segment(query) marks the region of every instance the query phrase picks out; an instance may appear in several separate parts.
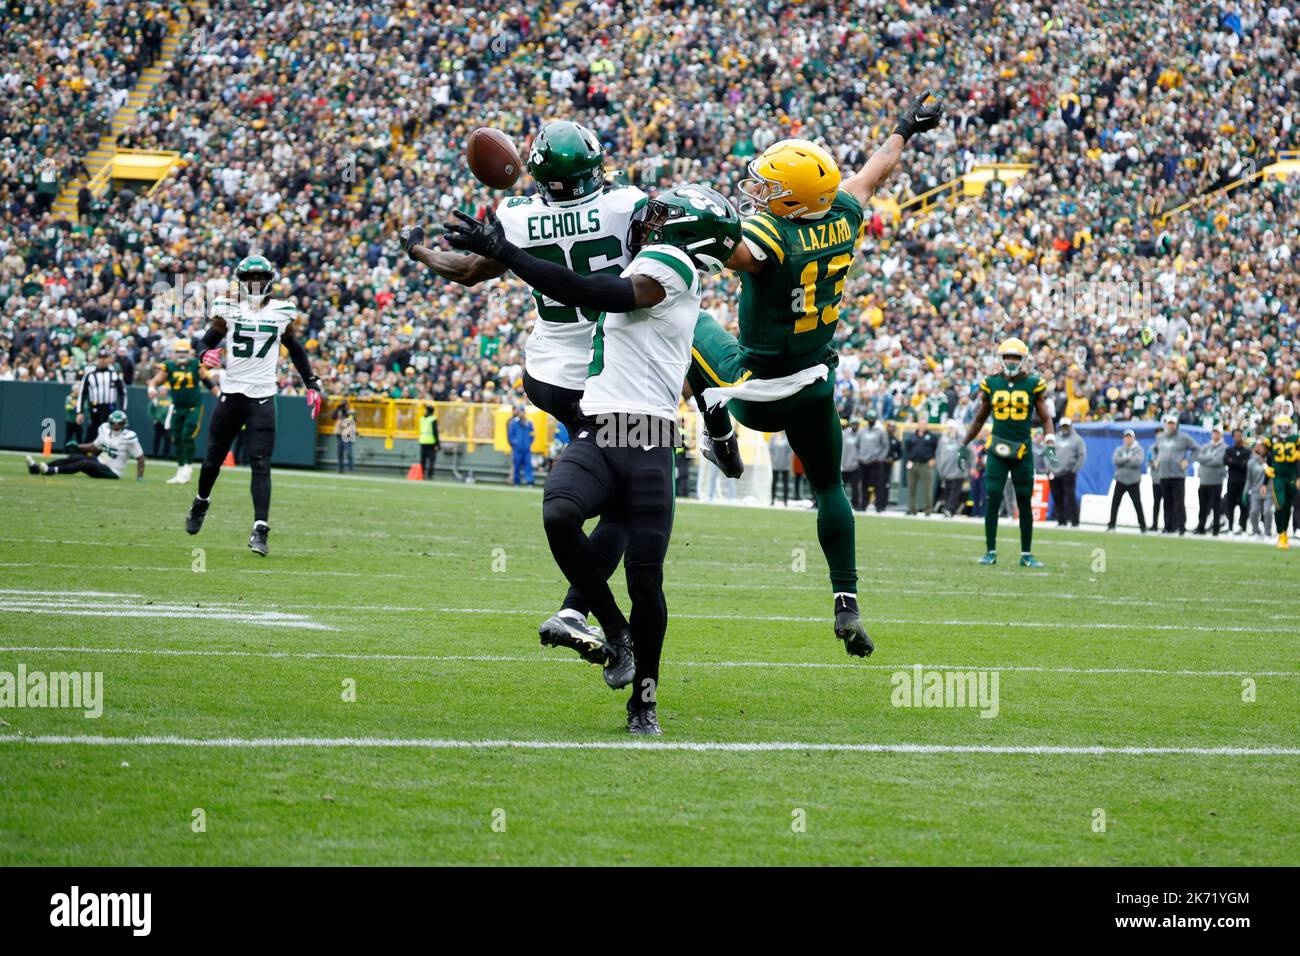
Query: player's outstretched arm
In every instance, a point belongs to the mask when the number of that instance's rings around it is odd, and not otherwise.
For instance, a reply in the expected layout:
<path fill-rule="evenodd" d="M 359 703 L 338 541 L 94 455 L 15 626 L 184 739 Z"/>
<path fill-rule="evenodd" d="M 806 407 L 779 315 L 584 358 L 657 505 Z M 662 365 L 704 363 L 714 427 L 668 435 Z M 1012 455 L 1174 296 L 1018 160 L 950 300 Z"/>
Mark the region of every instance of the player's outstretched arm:
<path fill-rule="evenodd" d="M 977 437 L 983 428 L 991 412 L 991 403 L 987 393 L 981 393 L 981 404 L 969 426 L 962 445 L 967 445 Z"/>
<path fill-rule="evenodd" d="M 841 188 L 863 203 L 867 202 L 881 183 L 890 175 L 898 163 L 907 141 L 913 134 L 935 128 L 942 118 L 943 108 L 938 98 L 927 90 L 908 106 L 900 118 L 893 132 L 882 145 L 875 151 L 861 170 L 841 184 Z"/>
<path fill-rule="evenodd" d="M 443 278 L 470 287 L 502 275 L 509 269 L 505 264 L 476 254 L 454 254 L 436 250 L 425 245 L 425 231 L 422 226 L 404 227 L 399 234 L 400 241 L 409 258 L 426 266 Z"/>
<path fill-rule="evenodd" d="M 322 400 L 321 391 L 321 384 L 311 367 L 310 360 L 303 345 L 297 338 L 291 325 L 282 332 L 281 342 L 287 350 L 292 364 L 307 390 L 306 397 L 310 417 L 315 420 L 320 410 Z"/>
<path fill-rule="evenodd" d="M 449 222 L 446 227 L 446 240 L 455 248 L 472 252 L 503 264 L 533 288 L 545 296 L 565 305 L 602 311 L 623 313 L 657 304 L 665 298 L 666 292 L 660 284 L 648 276 L 636 275 L 629 278 L 606 274 L 582 275 L 561 265 L 542 260 L 513 245 L 506 239 L 501 225 L 492 213 L 482 222 L 457 211 L 458 222 Z"/>

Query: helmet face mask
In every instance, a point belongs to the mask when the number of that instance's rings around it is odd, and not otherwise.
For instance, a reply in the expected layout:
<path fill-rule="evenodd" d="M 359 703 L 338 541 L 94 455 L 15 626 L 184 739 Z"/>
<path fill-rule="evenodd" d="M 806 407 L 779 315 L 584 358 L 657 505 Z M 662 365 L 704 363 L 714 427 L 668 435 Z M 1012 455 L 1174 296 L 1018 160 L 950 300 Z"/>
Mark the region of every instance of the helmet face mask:
<path fill-rule="evenodd" d="M 1029 368 L 1029 359 L 1028 348 L 1019 338 L 1011 338 L 1002 342 L 998 349 L 998 359 L 1004 375 L 1013 379 L 1028 372 Z"/>
<path fill-rule="evenodd" d="M 264 298 L 270 295 L 277 277 L 274 266 L 262 256 L 247 256 L 236 267 L 236 279 L 243 294 L 253 298 Z"/>
<path fill-rule="evenodd" d="M 741 213 L 746 216 L 761 211 L 783 218 L 808 218 L 823 215 L 833 203 L 841 181 L 841 175 L 833 157 L 821 147 L 809 141 L 790 139 L 773 144 L 747 166 L 748 176 L 737 185 L 742 197 L 739 204 Z"/>
<path fill-rule="evenodd" d="M 628 233 L 628 247 L 634 256 L 645 246 L 662 244 L 674 246 L 687 254 L 696 268 L 711 275 L 720 272 L 740 241 L 740 219 L 734 207 L 724 196 L 710 188 L 698 185 L 683 185 L 666 191 L 647 203 L 634 214 Z"/>

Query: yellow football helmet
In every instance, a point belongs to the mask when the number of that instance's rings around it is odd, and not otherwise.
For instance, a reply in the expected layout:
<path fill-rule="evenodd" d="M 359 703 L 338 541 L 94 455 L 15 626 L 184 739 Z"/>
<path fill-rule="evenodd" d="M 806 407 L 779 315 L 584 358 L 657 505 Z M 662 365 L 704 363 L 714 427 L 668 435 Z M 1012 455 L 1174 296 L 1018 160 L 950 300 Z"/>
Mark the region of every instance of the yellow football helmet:
<path fill-rule="evenodd" d="M 835 161 L 826 150 L 807 140 L 789 139 L 775 143 L 748 165 L 748 177 L 740 182 L 739 189 L 743 197 L 739 204 L 741 214 L 748 215 L 763 211 L 782 218 L 795 218 L 821 215 L 830 208 L 841 182 L 841 174 Z"/>
<path fill-rule="evenodd" d="M 1274 419 L 1273 423 L 1275 430 L 1280 432 L 1284 431 L 1288 431 L 1292 428 L 1293 424 L 1292 418 L 1285 414 L 1279 414 Z"/>
<path fill-rule="evenodd" d="M 1003 341 L 998 348 L 998 355 L 1004 374 L 1009 377 L 1014 377 L 1024 370 L 1028 363 L 1029 351 L 1027 346 L 1020 338 L 1012 337 Z"/>

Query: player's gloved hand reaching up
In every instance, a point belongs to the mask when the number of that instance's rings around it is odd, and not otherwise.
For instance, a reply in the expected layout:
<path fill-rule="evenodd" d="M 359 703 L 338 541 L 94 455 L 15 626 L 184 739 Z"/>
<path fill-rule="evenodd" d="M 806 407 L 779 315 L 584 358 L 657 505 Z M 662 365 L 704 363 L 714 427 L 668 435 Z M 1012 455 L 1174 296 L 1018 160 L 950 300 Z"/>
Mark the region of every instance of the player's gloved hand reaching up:
<path fill-rule="evenodd" d="M 908 105 L 893 131 L 907 140 L 916 133 L 934 129 L 942 118 L 943 108 L 939 98 L 928 89 Z"/>
<path fill-rule="evenodd" d="M 212 369 L 216 369 L 222 365 L 224 348 L 220 347 L 206 350 L 201 357 L 201 363 L 205 368 Z"/>
<path fill-rule="evenodd" d="M 494 213 L 489 211 L 483 221 L 481 222 L 458 210 L 453 213 L 460 222 L 446 222 L 444 235 L 449 245 L 458 250 L 475 253 L 489 259 L 500 259 L 510 245 L 505 237 L 503 228 Z"/>

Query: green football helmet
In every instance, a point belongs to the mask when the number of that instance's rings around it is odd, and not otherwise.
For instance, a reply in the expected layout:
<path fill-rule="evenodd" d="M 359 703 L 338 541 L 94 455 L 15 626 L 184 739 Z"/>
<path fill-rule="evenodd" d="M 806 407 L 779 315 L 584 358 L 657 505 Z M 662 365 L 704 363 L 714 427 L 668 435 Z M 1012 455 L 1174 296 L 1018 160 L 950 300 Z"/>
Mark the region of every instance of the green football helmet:
<path fill-rule="evenodd" d="M 236 268 L 235 275 L 246 294 L 255 297 L 265 296 L 269 294 L 277 278 L 276 270 L 269 260 L 259 255 L 250 255 L 241 260 Z"/>
<path fill-rule="evenodd" d="M 727 198 L 712 188 L 696 184 L 687 184 L 666 190 L 644 204 L 634 215 L 629 228 L 628 247 L 634 256 L 644 246 L 658 244 L 675 246 L 687 254 L 699 269 L 711 275 L 720 272 L 733 253 L 741 238 L 741 220 L 735 208 Z"/>
<path fill-rule="evenodd" d="M 555 121 L 546 124 L 536 135 L 529 151 L 526 165 L 542 196 L 549 202 L 563 202 L 584 198 L 599 192 L 604 183 L 604 149 L 595 133 L 583 125 L 567 121 Z"/>
<path fill-rule="evenodd" d="M 114 410 L 108 417 L 107 421 L 113 431 L 120 431 L 126 426 L 128 418 L 125 412 L 121 410 Z"/>

